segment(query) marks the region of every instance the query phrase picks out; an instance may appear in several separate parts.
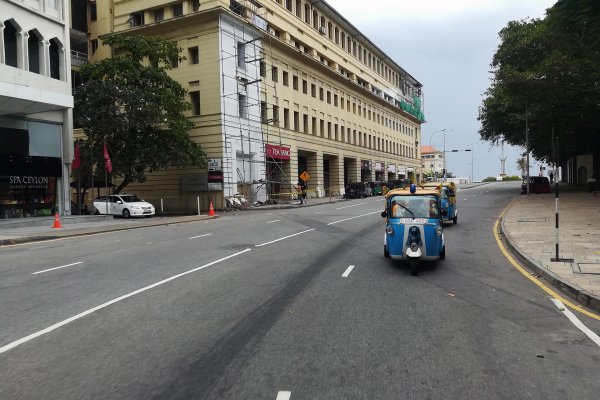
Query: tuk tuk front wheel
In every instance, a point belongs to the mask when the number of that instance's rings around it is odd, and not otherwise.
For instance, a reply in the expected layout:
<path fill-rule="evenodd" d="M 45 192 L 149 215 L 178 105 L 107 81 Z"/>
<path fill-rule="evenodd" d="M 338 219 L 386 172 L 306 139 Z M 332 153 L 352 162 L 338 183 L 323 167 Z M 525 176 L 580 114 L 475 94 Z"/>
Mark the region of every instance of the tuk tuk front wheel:
<path fill-rule="evenodd" d="M 390 257 L 389 252 L 387 246 L 388 245 L 384 245 L 384 256 L 385 258 L 389 258 Z"/>
<path fill-rule="evenodd" d="M 454 224 L 457 224 L 457 216 L 456 216 L 452 219 Z"/>
<path fill-rule="evenodd" d="M 412 276 L 414 276 L 418 275 L 418 260 L 416 259 L 412 259 L 408 262 L 410 262 L 410 271 Z"/>

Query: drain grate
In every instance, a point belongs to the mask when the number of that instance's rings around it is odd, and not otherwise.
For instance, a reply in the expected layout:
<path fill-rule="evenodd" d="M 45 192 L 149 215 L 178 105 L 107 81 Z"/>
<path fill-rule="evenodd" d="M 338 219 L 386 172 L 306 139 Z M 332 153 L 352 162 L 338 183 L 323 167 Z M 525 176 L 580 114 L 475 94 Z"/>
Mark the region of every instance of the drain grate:
<path fill-rule="evenodd" d="M 577 267 L 580 271 L 574 271 L 575 273 L 600 275 L 600 263 L 577 263 Z"/>
<path fill-rule="evenodd" d="M 518 222 L 547 222 L 548 220 L 549 219 L 544 217 L 541 217 L 537 218 L 529 218 L 518 220 Z"/>

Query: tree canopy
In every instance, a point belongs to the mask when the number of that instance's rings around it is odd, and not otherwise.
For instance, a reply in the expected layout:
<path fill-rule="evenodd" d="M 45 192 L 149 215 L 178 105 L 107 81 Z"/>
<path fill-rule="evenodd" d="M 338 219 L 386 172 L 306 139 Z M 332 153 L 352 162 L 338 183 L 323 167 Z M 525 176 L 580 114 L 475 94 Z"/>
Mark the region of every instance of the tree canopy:
<path fill-rule="evenodd" d="M 594 153 L 594 168 L 597 176 L 600 168 L 600 3 L 596 0 L 560 0 L 547 11 L 545 18 L 510 22 L 499 32 L 501 42 L 492 60 L 492 80 L 489 88 L 486 92 L 479 113 L 481 138 L 495 144 L 502 141 L 519 146 L 525 146 L 525 112 L 527 108 L 531 151 L 537 159 L 549 161 L 552 157 L 552 130 L 559 139 L 560 163 L 575 155 Z"/>
<path fill-rule="evenodd" d="M 132 37 L 113 36 L 103 39 L 103 45 L 113 46 L 114 56 L 81 67 L 80 72 L 85 83 L 75 90 L 75 120 L 85 132 L 86 140 L 81 144 L 83 156 L 94 155 L 87 159 L 83 158 L 82 172 L 90 169 L 89 164 L 102 164 L 103 147 L 106 143 L 113 167 L 112 176 L 119 178 L 120 183 L 114 191 L 118 193 L 131 182 L 145 182 L 147 172 L 172 167 L 192 165 L 202 167 L 206 162 L 205 153 L 189 138 L 189 131 L 195 126 L 184 114 L 191 106 L 186 100 L 186 90 L 166 73 L 172 62 L 179 59 L 179 50 L 175 44 L 162 38 L 138 36 Z"/>

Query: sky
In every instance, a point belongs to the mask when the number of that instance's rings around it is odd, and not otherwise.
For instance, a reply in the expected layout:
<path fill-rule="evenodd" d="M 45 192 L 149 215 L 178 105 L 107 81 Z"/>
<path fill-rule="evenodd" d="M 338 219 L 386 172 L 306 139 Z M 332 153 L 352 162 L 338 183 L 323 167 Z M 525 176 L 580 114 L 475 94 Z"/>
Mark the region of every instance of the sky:
<path fill-rule="evenodd" d="M 447 154 L 447 169 L 460 177 L 470 178 L 473 170 L 474 180 L 500 175 L 501 148 L 480 140 L 479 131 L 478 111 L 490 82 L 491 60 L 500 42 L 498 33 L 509 21 L 544 17 L 546 9 L 555 4 L 556 0 L 329 0 L 326 1 L 367 37 L 423 85 L 425 115 L 427 122 L 422 125 L 422 145 L 432 144 L 441 151 L 444 147 L 444 134 L 446 151 L 455 150 L 474 149 L 473 155 L 463 151 Z M 523 149 L 507 146 L 503 147 L 506 160 L 506 173 L 510 175 L 520 175 L 516 163 Z M 539 171 L 539 163 L 532 162 L 531 173 Z"/>

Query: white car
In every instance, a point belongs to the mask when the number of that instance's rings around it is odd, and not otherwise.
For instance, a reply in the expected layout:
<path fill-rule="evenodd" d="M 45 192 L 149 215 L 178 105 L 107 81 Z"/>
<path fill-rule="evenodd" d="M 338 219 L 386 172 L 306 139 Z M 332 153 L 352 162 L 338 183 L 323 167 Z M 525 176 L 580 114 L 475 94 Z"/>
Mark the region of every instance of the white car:
<path fill-rule="evenodd" d="M 96 214 L 104 214 L 119 215 L 125 218 L 140 216 L 151 216 L 155 214 L 155 207 L 151 204 L 138 197 L 137 195 L 127 194 L 120 194 L 116 195 L 101 196 L 95 199 L 93 203 Z"/>

